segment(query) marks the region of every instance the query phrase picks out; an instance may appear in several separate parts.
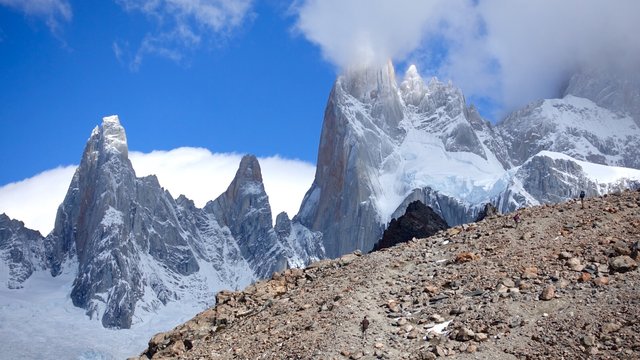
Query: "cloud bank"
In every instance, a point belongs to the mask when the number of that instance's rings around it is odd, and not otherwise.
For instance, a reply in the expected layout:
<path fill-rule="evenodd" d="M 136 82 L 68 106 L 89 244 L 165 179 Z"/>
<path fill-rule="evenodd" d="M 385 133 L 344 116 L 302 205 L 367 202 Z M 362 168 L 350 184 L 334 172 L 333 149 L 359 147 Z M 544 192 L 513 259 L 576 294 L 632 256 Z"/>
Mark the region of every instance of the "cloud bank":
<path fill-rule="evenodd" d="M 181 62 L 184 58 L 184 53 L 201 45 L 204 40 L 218 39 L 222 41 L 251 18 L 252 0 L 115 0 L 126 11 L 130 13 L 142 13 L 155 26 L 155 30 L 147 33 L 135 53 L 131 57 L 129 66 L 133 70 L 137 70 L 147 55 L 154 55 L 164 57 L 176 62 Z M 123 61 L 123 56 L 129 46 L 128 42 L 113 42 L 114 54 L 119 61 Z"/>
<path fill-rule="evenodd" d="M 204 206 L 207 201 L 214 199 L 226 190 L 237 171 L 242 155 L 213 153 L 206 149 L 184 147 L 168 151 L 155 151 L 150 153 L 130 152 L 130 159 L 138 177 L 154 174 L 158 177 L 160 184 L 175 197 L 183 194 L 195 202 L 198 207 Z M 12 218 L 23 221 L 27 227 L 38 230 L 45 236 L 53 229 L 57 208 L 63 201 L 76 166 L 68 166 L 46 171 L 26 180 L 5 185 L 0 187 L 0 213 L 5 213 Z M 291 217 L 297 213 L 303 197 L 313 181 L 316 166 L 299 160 L 285 159 L 274 155 L 274 157 L 259 158 L 266 191 L 268 195 L 274 218 L 280 211 L 286 211 Z"/>
<path fill-rule="evenodd" d="M 383 0 L 355 0 L 347 2 L 336 0 L 304 0 L 293 6 L 298 18 L 295 27 L 309 40 L 320 47 L 325 58 L 342 70 L 348 67 L 381 63 L 389 59 L 399 62 L 415 62 L 424 74 L 453 80 L 468 96 L 487 99 L 503 110 L 510 110 L 537 99 L 557 96 L 561 87 L 571 73 L 586 68 L 596 68 L 621 73 L 640 72 L 640 42 L 635 38 L 640 32 L 640 22 L 636 19 L 640 11 L 640 2 L 635 0 L 600 1 L 596 0 L 514 0 L 505 2 L 500 0 L 404 0 L 391 2 Z"/>
<path fill-rule="evenodd" d="M 59 27 L 61 22 L 71 21 L 73 15 L 71 7 L 67 0 L 0 0 L 0 4 L 17 10 L 24 13 L 25 15 L 44 19 L 52 32 L 56 33 Z"/>

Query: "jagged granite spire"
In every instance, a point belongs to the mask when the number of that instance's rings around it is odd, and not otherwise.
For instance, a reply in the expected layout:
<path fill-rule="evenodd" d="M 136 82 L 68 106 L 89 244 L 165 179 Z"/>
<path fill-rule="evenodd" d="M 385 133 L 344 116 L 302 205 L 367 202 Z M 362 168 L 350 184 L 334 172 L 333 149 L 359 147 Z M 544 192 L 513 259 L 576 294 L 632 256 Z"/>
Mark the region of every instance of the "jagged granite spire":
<path fill-rule="evenodd" d="M 438 204 L 432 203 L 447 196 L 427 196 L 434 192 L 428 189 L 430 183 L 436 183 L 427 169 L 429 163 L 451 161 L 446 157 L 453 152 L 460 153 L 460 162 L 476 161 L 480 173 L 488 173 L 495 169 L 503 170 L 503 166 L 483 141 L 480 132 L 490 128 L 488 123 L 475 124 L 467 117 L 469 113 L 462 93 L 450 84 L 444 84 L 433 78 L 427 85 L 413 66 L 409 68 L 401 85 L 397 85 L 393 65 L 389 63 L 381 69 L 369 69 L 351 70 L 336 80 L 327 104 L 321 136 L 315 179 L 304 199 L 297 217 L 301 224 L 314 231 L 322 231 L 324 244 L 328 257 L 336 257 L 357 249 L 368 252 L 381 236 L 384 229 L 394 213 L 403 214 L 409 202 L 405 201 L 419 192 L 426 196 L 410 200 L 421 200 L 436 210 L 452 224 L 473 220 L 474 211 L 459 211 L 463 206 L 455 201 L 443 201 Z M 480 125 L 480 130 L 475 130 L 474 125 Z M 455 184 L 462 188 L 468 184 Z"/>
<path fill-rule="evenodd" d="M 151 287 L 160 301 L 165 302 L 173 295 L 161 290 L 167 287 L 159 281 L 149 281 L 148 274 L 159 266 L 179 274 L 187 275 L 198 271 L 198 264 L 185 239 L 175 212 L 175 203 L 171 196 L 161 188 L 154 176 L 138 179 L 128 158 L 128 150 L 125 132 L 116 116 L 104 118 L 101 126 L 94 129 L 88 141 L 80 164 L 74 176 L 64 201 L 58 210 L 54 230 L 47 239 L 48 259 L 53 276 L 58 275 L 64 262 L 78 259 L 78 274 L 74 282 L 71 295 L 74 305 L 86 309 L 90 316 L 100 318 L 104 327 L 127 328 L 131 326 L 133 313 L 147 286 Z"/>
<path fill-rule="evenodd" d="M 242 255 L 248 262 L 259 278 L 269 277 L 274 271 L 282 270 L 288 266 L 285 251 L 279 242 L 277 235 L 272 228 L 272 215 L 268 197 L 265 191 L 259 162 L 254 155 L 247 155 L 242 158 L 236 175 L 226 191 L 215 200 L 205 206 L 204 211 L 213 214 L 222 226 L 228 227 L 231 233 L 236 240 Z"/>

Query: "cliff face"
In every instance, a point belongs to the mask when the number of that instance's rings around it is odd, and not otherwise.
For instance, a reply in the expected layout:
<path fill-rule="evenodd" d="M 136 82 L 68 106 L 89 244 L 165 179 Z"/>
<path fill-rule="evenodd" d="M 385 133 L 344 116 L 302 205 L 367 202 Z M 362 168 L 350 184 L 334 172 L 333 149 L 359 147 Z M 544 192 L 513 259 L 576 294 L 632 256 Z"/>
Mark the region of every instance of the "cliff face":
<path fill-rule="evenodd" d="M 33 274 L 34 271 L 46 269 L 46 259 L 43 238 L 39 232 L 31 230 L 25 227 L 23 222 L 11 219 L 5 214 L 0 214 L 0 268 L 2 269 L 0 277 L 0 286 L 6 286 L 10 289 L 18 289 L 22 288 L 22 283 Z"/>

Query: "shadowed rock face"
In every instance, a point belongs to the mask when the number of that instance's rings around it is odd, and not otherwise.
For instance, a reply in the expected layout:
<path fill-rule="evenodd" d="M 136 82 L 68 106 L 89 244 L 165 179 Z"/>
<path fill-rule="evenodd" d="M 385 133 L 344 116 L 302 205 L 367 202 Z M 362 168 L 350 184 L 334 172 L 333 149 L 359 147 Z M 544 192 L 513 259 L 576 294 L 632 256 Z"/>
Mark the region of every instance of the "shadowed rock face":
<path fill-rule="evenodd" d="M 0 283 L 0 286 L 6 286 L 10 289 L 18 289 L 23 287 L 22 284 L 35 270 L 42 270 L 46 268 L 45 255 L 43 237 L 38 231 L 31 230 L 25 227 L 23 222 L 11 219 L 5 214 L 0 214 L 0 269 L 3 273 L 0 279 L 5 280 L 6 284 Z"/>
<path fill-rule="evenodd" d="M 420 201 L 415 201 L 410 203 L 404 215 L 396 219 L 392 219 L 388 227 L 385 231 L 382 237 L 374 247 L 373 251 L 381 250 L 412 239 L 425 238 L 435 234 L 439 231 L 447 229 L 449 227 L 445 221 L 429 207 L 425 205 Z"/>
<path fill-rule="evenodd" d="M 278 241 L 278 237 L 272 226 L 272 215 L 268 197 L 264 189 L 260 166 L 256 157 L 252 155 L 243 157 L 235 177 L 225 192 L 219 197 L 205 206 L 204 211 L 213 214 L 219 221 L 222 226 L 227 226 L 236 240 L 242 255 L 246 259 L 259 278 L 268 277 L 274 272 L 287 268 L 287 257 L 284 249 Z"/>

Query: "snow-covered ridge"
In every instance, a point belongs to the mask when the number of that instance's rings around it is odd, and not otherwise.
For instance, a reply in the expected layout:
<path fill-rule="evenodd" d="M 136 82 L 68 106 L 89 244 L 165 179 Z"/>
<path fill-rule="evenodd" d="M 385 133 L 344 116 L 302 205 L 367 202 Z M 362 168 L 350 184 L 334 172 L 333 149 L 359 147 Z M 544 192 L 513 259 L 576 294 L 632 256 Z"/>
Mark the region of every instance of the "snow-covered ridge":
<path fill-rule="evenodd" d="M 607 184 L 614 183 L 623 179 L 640 181 L 640 170 L 638 169 L 629 168 L 597 164 L 576 159 L 568 155 L 556 152 L 548 151 L 540 151 L 536 156 L 543 156 L 555 159 L 560 159 L 574 162 L 580 166 L 587 177 L 595 182 L 599 184 Z"/>

